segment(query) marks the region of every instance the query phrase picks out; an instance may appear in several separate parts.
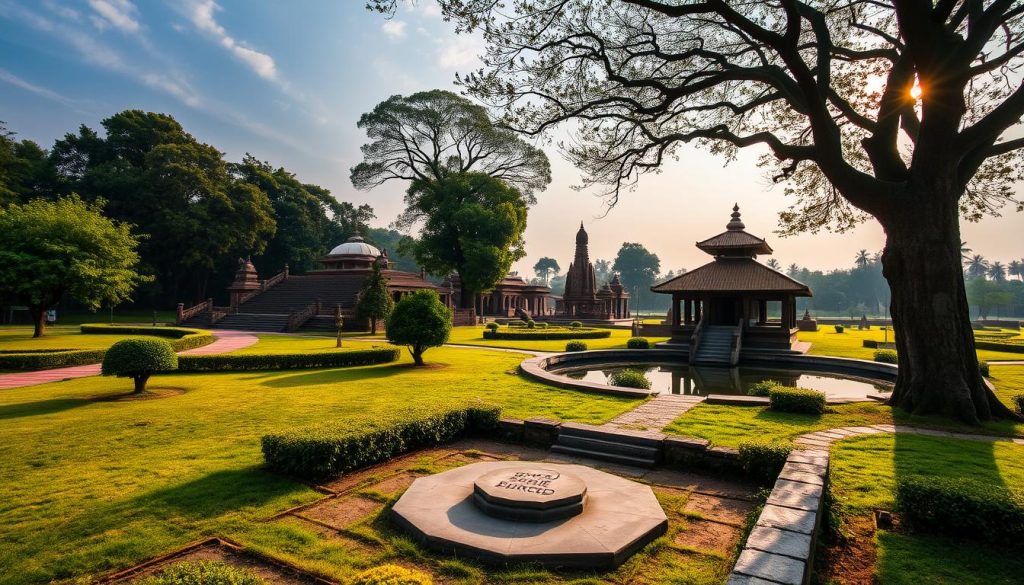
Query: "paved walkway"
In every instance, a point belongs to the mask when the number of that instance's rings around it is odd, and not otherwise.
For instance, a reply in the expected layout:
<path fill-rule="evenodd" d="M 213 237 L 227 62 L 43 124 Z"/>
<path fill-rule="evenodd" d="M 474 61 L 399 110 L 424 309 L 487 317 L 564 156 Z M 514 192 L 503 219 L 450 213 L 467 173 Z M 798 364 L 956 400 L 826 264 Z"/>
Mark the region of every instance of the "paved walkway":
<path fill-rule="evenodd" d="M 79 366 L 6 374 L 0 375 L 0 389 L 5 389 L 36 385 L 71 379 L 100 375 L 100 363 Z M 225 330 L 216 330 L 212 331 L 216 338 L 214 342 L 205 346 L 181 352 L 180 355 L 202 355 L 224 353 L 251 346 L 258 342 L 258 337 L 254 334 L 246 332 Z"/>
<path fill-rule="evenodd" d="M 654 398 L 600 426 L 613 430 L 638 430 L 659 431 L 683 414 L 696 405 L 704 401 L 706 397 L 687 395 L 661 394 Z"/>

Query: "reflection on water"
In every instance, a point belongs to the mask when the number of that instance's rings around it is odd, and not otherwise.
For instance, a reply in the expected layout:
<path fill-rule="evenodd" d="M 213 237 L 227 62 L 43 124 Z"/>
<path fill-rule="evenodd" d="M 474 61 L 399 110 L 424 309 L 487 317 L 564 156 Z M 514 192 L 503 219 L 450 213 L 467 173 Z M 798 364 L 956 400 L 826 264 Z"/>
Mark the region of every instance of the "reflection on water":
<path fill-rule="evenodd" d="M 892 391 L 891 385 L 838 374 L 768 368 L 746 367 L 729 368 L 647 364 L 637 364 L 628 366 L 604 367 L 593 366 L 556 370 L 552 372 L 578 380 L 602 384 L 609 384 L 608 378 L 616 371 L 627 369 L 643 371 L 652 384 L 652 389 L 664 393 L 698 395 L 717 394 L 745 395 L 752 384 L 765 380 L 774 380 L 785 386 L 793 386 L 813 389 L 825 392 L 830 399 L 862 398 L 867 394 Z"/>

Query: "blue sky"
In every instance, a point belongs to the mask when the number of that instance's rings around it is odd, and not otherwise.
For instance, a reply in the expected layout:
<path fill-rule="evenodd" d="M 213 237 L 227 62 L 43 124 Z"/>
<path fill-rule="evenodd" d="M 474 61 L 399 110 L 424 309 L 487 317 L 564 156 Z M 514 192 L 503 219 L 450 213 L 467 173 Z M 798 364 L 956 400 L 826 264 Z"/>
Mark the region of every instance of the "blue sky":
<path fill-rule="evenodd" d="M 376 225 L 386 225 L 400 212 L 403 186 L 395 183 L 365 193 L 352 189 L 347 170 L 360 160 L 359 147 L 366 138 L 356 127 L 358 116 L 389 96 L 436 88 L 452 88 L 455 72 L 475 69 L 481 44 L 477 37 L 455 35 L 430 0 L 402 8 L 391 21 L 365 10 L 362 0 L 305 0 L 301 2 L 182 0 L 135 0 L 26 1 L 0 0 L 0 117 L 10 129 L 49 148 L 54 140 L 83 123 L 97 129 L 102 118 L 127 108 L 171 113 L 192 135 L 223 150 L 232 161 L 248 152 L 295 172 L 300 179 L 330 188 L 338 199 L 373 205 L 377 213 Z M 745 152 L 728 167 L 708 153 L 687 148 L 659 174 L 647 177 L 607 215 L 601 198 L 571 190 L 579 175 L 549 147 L 555 180 L 531 211 L 526 234 L 528 257 L 516 267 L 525 272 L 540 255 L 553 256 L 567 268 L 577 224 L 583 219 L 591 234 L 591 258 L 612 258 L 622 241 L 640 241 L 661 257 L 664 269 L 693 268 L 707 260 L 692 244 L 723 229 L 734 201 L 739 201 L 749 231 L 769 238 L 780 261 L 822 268 L 851 265 L 856 249 L 881 250 L 884 235 L 874 222 L 847 234 L 809 234 L 783 240 L 773 235 L 777 212 L 789 205 L 780 188 L 770 186 L 756 166 L 757 151 Z M 964 226 L 964 237 L 978 253 L 1003 262 L 1024 257 L 1019 235 L 1024 217 L 1007 209 L 1003 217 Z"/>

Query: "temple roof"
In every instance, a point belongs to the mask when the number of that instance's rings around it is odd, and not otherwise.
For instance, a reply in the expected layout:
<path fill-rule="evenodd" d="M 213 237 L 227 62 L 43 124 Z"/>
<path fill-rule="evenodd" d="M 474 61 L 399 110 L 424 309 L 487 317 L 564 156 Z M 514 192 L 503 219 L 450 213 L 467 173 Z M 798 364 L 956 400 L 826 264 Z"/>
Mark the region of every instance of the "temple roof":
<path fill-rule="evenodd" d="M 736 255 L 755 256 L 759 254 L 770 254 L 774 251 L 764 240 L 744 231 L 745 226 L 741 220 L 738 205 L 734 205 L 733 212 L 726 231 L 703 241 L 697 242 L 696 246 L 703 251 L 712 255 Z"/>
<path fill-rule="evenodd" d="M 658 293 L 689 292 L 723 292 L 781 292 L 793 294 L 797 296 L 813 296 L 808 286 L 762 264 L 750 258 L 727 258 L 718 259 L 667 281 L 651 287 L 652 291 Z"/>
<path fill-rule="evenodd" d="M 330 251 L 328 256 L 379 256 L 381 253 L 379 249 L 371 245 L 366 243 L 362 237 L 356 236 L 350 238 L 344 243 L 337 246 Z"/>

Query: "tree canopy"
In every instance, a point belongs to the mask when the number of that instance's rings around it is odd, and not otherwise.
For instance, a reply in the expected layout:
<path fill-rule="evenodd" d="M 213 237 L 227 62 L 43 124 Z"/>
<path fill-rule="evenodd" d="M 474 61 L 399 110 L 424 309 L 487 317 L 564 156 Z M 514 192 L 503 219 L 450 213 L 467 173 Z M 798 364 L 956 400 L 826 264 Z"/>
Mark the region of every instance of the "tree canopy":
<path fill-rule="evenodd" d="M 548 257 L 542 257 L 533 265 L 533 270 L 537 277 L 545 282 L 548 282 L 550 277 L 558 274 L 561 269 L 558 263 L 555 259 Z"/>
<path fill-rule="evenodd" d="M 487 174 L 515 186 L 531 204 L 534 192 L 545 188 L 551 182 L 549 161 L 543 151 L 529 144 L 511 131 L 494 126 L 485 109 L 465 98 L 445 90 L 432 90 L 407 96 L 395 95 L 380 103 L 372 111 L 361 115 L 358 126 L 366 131 L 370 142 L 360 147 L 365 160 L 351 169 L 351 181 L 357 189 L 370 189 L 390 180 L 423 181 L 441 181 L 446 175 L 473 172 Z"/>
<path fill-rule="evenodd" d="M 377 324 L 379 320 L 386 319 L 393 309 L 394 304 L 387 287 L 387 278 L 383 275 L 380 263 L 374 262 L 371 274 L 367 278 L 360 293 L 357 305 L 357 312 L 360 317 L 369 321 L 371 335 L 375 335 L 377 331 Z"/>
<path fill-rule="evenodd" d="M 441 346 L 448 341 L 452 325 L 452 314 L 450 309 L 443 304 L 437 294 L 431 290 L 418 290 L 402 298 L 395 306 L 386 321 L 388 341 L 397 345 L 406 345 L 416 365 L 423 365 L 423 353 L 431 347 Z"/>
<path fill-rule="evenodd" d="M 133 235 L 129 225 L 112 221 L 102 214 L 100 203 L 87 203 L 73 195 L 53 201 L 39 199 L 23 204 L 12 204 L 0 209 L 0 292 L 13 296 L 28 307 L 35 323 L 35 337 L 43 334 L 45 312 L 67 296 L 93 310 L 128 300 L 138 284 L 145 280 L 137 271 L 139 238 Z"/>
<path fill-rule="evenodd" d="M 655 282 L 660 271 L 660 259 L 641 244 L 626 242 L 620 247 L 611 269 L 621 275 L 623 285 L 631 292 L 635 290 L 637 294 L 637 298 L 633 300 L 634 307 L 641 308 L 641 299 L 649 298 L 648 290 Z"/>

